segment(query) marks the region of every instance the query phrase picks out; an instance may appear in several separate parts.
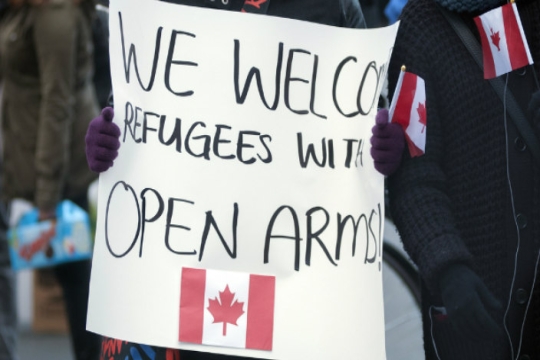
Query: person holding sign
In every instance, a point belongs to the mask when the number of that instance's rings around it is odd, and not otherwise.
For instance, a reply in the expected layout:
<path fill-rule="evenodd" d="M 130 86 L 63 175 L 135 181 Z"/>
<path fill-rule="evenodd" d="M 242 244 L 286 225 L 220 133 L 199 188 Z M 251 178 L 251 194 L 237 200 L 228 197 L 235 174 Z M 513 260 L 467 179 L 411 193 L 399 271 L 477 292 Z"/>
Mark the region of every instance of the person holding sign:
<path fill-rule="evenodd" d="M 290 18 L 330 25 L 352 28 L 365 28 L 365 21 L 358 1 L 354 0 L 261 0 L 257 1 L 241 0 L 222 1 L 218 0 L 164 0 L 170 3 L 193 6 L 245 12 L 264 13 L 275 16 Z M 109 107 L 104 109 L 99 117 L 93 119 L 89 126 L 86 138 L 86 149 L 87 159 L 90 169 L 96 172 L 103 172 L 110 168 L 118 153 L 120 130 L 117 125 L 111 122 L 114 114 L 113 109 Z M 195 359 L 241 359 L 241 357 L 165 348 L 140 344 L 135 344 L 113 339 L 104 339 L 102 349 L 102 357 L 108 359 L 123 359 L 129 356 L 140 359 L 180 359 L 184 360 Z"/>
<path fill-rule="evenodd" d="M 424 155 L 413 157 L 407 151 L 401 156 L 404 131 L 389 123 L 388 112 L 380 111 L 378 124 L 373 129 L 372 154 L 378 170 L 389 177 L 390 209 L 406 250 L 418 266 L 424 290 L 422 308 L 426 359 L 539 359 L 540 299 L 537 276 L 540 253 L 540 161 L 535 151 L 540 133 L 540 21 L 540 0 L 518 0 L 512 4 L 497 0 L 409 0 L 401 16 L 401 23 L 389 69 L 390 89 L 397 89 L 401 66 L 425 80 L 425 94 L 427 125 L 427 141 Z M 479 67 L 444 15 L 458 14 L 456 21 L 474 34 L 483 62 Z M 530 131 L 522 132 L 514 120 L 510 95 L 524 114 Z M 494 77 L 501 81 L 503 92 L 500 98 L 490 82 Z"/>

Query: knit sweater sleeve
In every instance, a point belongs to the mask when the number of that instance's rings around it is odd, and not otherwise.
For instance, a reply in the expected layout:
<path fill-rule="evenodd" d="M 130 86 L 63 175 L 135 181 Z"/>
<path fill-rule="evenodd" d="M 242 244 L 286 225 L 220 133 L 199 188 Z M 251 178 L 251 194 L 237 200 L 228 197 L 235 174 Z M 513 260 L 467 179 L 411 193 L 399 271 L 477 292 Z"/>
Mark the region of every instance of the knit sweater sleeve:
<path fill-rule="evenodd" d="M 389 69 L 389 83 L 390 95 L 394 92 L 401 66 L 405 65 L 408 70 L 424 79 L 426 88 L 427 133 L 425 155 L 419 157 L 411 158 L 406 150 L 402 164 L 398 172 L 389 178 L 390 210 L 406 250 L 418 267 L 422 277 L 428 288 L 435 295 L 438 291 L 438 275 L 451 264 L 471 262 L 471 255 L 462 240 L 455 223 L 451 202 L 447 193 L 446 177 L 443 160 L 445 155 L 444 116 L 437 105 L 443 100 L 438 93 L 437 71 L 445 64 L 444 59 L 438 59 L 437 45 L 445 34 L 439 31 L 445 20 L 434 6 L 432 0 L 410 0 L 403 11 L 399 30 Z"/>

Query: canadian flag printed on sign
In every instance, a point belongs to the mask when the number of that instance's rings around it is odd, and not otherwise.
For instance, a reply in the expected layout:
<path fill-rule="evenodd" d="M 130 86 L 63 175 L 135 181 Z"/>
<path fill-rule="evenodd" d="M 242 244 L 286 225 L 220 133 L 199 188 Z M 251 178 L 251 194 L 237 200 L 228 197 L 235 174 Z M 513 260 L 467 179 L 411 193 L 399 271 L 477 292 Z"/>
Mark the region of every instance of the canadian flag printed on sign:
<path fill-rule="evenodd" d="M 272 351 L 273 337 L 275 284 L 275 276 L 257 275 L 236 272 L 189 268 L 183 268 L 181 278 L 179 341 L 193 343 L 209 345 L 264 350 Z"/>
<path fill-rule="evenodd" d="M 517 8 L 515 3 L 509 3 L 479 16 L 474 19 L 480 34 L 483 49 L 484 75 L 484 79 L 491 79 L 517 69 L 533 63 L 528 44 L 526 40 Z"/>

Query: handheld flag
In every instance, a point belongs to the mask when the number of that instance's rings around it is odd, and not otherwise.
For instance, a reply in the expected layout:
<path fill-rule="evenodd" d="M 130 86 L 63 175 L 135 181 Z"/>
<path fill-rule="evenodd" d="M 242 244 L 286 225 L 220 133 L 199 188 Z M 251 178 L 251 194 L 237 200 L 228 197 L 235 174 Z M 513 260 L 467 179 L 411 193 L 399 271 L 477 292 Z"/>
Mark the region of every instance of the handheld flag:
<path fill-rule="evenodd" d="M 484 79 L 490 79 L 502 75 L 533 63 L 529 48 L 524 33 L 520 17 L 515 3 L 509 3 L 479 16 L 474 19 L 479 31 L 483 50 L 484 68 Z"/>
<path fill-rule="evenodd" d="M 275 277 L 235 272 L 187 268 L 183 268 L 181 278 L 180 310 L 179 341 L 209 345 L 265 350 L 272 351 L 273 335 L 274 311 Z"/>
<path fill-rule="evenodd" d="M 425 151 L 427 118 L 426 113 L 426 101 L 425 84 L 423 79 L 415 74 L 405 71 L 405 67 L 402 68 L 394 94 L 390 108 L 389 118 L 391 122 L 400 124 L 404 130 L 411 158 L 423 155 Z"/>

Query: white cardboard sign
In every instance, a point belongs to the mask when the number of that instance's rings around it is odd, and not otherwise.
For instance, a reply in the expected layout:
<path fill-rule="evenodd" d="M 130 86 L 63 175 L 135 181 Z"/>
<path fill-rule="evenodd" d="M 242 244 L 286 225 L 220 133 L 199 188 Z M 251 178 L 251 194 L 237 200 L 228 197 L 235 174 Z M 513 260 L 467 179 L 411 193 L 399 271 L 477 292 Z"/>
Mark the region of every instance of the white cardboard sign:
<path fill-rule="evenodd" d="M 384 211 L 383 177 L 375 171 L 369 153 L 369 140 L 387 64 L 398 26 L 372 30 L 346 29 L 275 17 L 189 7 L 148 0 L 113 0 L 110 9 L 110 49 L 116 121 L 122 132 L 120 153 L 112 168 L 100 176 L 97 224 L 89 304 L 88 329 L 105 336 L 143 344 L 270 359 L 385 359 L 381 264 Z M 256 350 L 218 345 L 202 345 L 179 341 L 180 308 L 182 272 L 184 268 L 207 269 L 218 274 L 255 274 L 275 277 L 271 350 Z M 215 323 L 218 339 L 222 329 L 230 335 L 242 327 L 249 310 L 245 308 L 237 323 Z M 238 302 L 248 301 L 226 283 Z M 205 299 L 205 318 L 210 318 L 207 311 L 214 296 Z"/>

